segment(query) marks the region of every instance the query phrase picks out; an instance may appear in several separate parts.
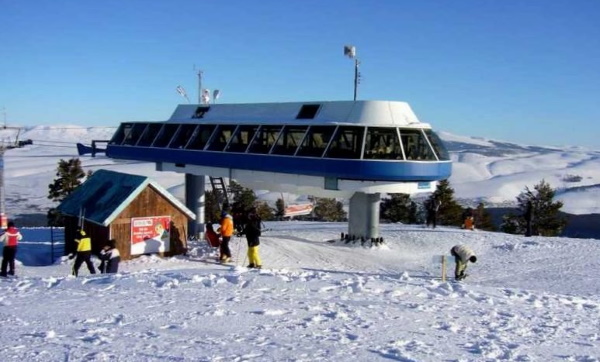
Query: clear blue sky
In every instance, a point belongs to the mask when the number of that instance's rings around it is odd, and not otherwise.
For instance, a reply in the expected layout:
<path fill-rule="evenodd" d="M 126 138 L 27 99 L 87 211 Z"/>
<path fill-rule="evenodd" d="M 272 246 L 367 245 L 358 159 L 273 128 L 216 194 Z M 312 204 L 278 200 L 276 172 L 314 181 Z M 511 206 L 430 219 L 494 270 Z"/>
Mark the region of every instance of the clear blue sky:
<path fill-rule="evenodd" d="M 574 145 L 600 148 L 600 11 L 600 0 L 423 0 L 419 1 L 311 0 L 294 1 L 104 0 L 100 1 L 68 0 L 56 1 L 0 0 L 0 113 L 5 109 L 8 125 L 75 124 L 94 126 L 115 126 L 124 121 L 160 121 L 168 118 L 178 103 L 187 103 L 174 89 L 183 85 L 192 100 L 197 99 L 197 77 L 194 66 L 204 71 L 203 87 L 222 90 L 219 103 L 267 102 L 353 99 L 353 61 L 343 56 L 344 44 L 356 45 L 362 77 L 358 92 L 358 99 L 407 101 L 420 119 L 440 130 L 467 136 L 477 136 L 536 145 Z"/>

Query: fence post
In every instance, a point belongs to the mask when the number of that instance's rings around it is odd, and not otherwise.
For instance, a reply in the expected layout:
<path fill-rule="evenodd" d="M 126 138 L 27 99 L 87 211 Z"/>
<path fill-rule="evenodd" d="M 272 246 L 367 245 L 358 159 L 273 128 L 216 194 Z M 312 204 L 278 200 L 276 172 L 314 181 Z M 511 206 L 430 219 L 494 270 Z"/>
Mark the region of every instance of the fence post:
<path fill-rule="evenodd" d="M 441 257 L 442 275 L 441 273 L 442 282 L 445 282 L 446 280 L 446 257 L 447 256 L 443 255 Z"/>

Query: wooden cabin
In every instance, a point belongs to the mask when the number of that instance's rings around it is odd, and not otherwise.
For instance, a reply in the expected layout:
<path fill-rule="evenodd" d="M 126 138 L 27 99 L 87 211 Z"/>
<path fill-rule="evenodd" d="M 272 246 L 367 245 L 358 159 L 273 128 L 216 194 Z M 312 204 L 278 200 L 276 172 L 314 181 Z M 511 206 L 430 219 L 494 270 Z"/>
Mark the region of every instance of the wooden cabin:
<path fill-rule="evenodd" d="M 105 170 L 98 170 L 58 205 L 58 211 L 64 215 L 65 223 L 65 253 L 70 254 L 76 250 L 75 235 L 80 226 L 92 240 L 92 253 L 98 253 L 104 247 L 109 239 L 114 239 L 123 260 L 127 260 L 140 255 L 153 254 L 168 256 L 184 254 L 187 250 L 188 221 L 195 219 L 195 214 L 166 190 L 154 181 L 146 177 Z"/>

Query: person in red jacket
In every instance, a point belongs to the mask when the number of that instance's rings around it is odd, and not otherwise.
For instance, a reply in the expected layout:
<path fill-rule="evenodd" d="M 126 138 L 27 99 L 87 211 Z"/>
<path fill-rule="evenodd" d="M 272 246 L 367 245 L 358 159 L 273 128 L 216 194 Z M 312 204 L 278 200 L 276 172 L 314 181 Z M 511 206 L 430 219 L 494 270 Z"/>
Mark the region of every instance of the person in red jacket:
<path fill-rule="evenodd" d="M 0 235 L 0 242 L 4 243 L 3 253 L 3 257 L 1 265 L 0 277 L 7 277 L 7 275 L 15 275 L 15 260 L 17 249 L 18 241 L 22 240 L 22 236 L 18 229 L 15 226 L 13 222 L 9 222 L 8 227 L 2 235 Z M 6 273 L 8 268 L 8 274 Z"/>

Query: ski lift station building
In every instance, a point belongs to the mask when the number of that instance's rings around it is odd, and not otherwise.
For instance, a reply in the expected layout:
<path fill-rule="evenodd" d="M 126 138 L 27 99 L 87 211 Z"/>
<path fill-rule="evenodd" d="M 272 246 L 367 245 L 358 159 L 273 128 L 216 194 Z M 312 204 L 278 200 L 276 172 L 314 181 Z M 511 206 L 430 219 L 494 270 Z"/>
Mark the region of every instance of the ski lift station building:
<path fill-rule="evenodd" d="M 234 179 L 245 187 L 326 197 L 349 199 L 349 219 L 348 234 L 358 238 L 370 239 L 379 237 L 379 206 L 382 193 L 403 193 L 410 194 L 435 191 L 436 181 L 448 178 L 451 174 L 452 165 L 446 148 L 429 124 L 420 122 L 407 103 L 390 101 L 316 101 L 301 102 L 243 104 L 186 104 L 177 106 L 171 117 L 165 122 L 123 122 L 107 145 L 106 154 L 109 158 L 154 162 L 158 171 L 173 171 L 185 174 L 186 206 L 196 213 L 196 220 L 190 228 L 196 235 L 204 218 L 203 203 L 206 176 Z"/>

